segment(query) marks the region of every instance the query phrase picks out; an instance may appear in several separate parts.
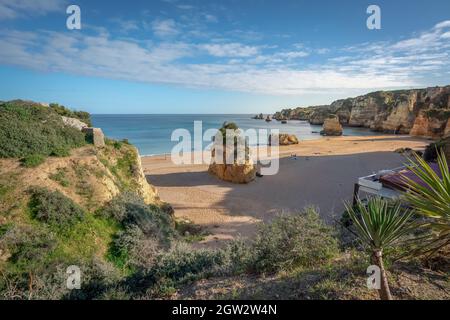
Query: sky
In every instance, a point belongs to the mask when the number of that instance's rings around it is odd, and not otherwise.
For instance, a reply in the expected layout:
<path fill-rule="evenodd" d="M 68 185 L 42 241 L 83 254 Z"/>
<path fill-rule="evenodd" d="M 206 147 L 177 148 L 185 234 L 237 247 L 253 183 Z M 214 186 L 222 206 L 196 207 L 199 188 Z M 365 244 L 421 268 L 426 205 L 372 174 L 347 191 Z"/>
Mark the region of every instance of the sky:
<path fill-rule="evenodd" d="M 283 108 L 328 104 L 335 100 L 379 90 L 450 85 L 450 1 L 446 0 L 348 0 L 344 1 L 326 0 L 307 1 L 299 0 L 200 0 L 122 1 L 84 0 L 0 0 L 0 100 L 25 99 L 43 102 L 56 102 L 69 107 L 94 113 L 187 114 L 214 113 L 272 113 Z M 81 30 L 68 30 L 66 8 L 72 4 L 79 5 L 81 12 Z M 371 30 L 366 26 L 368 5 L 377 5 L 381 11 L 381 30 Z"/>

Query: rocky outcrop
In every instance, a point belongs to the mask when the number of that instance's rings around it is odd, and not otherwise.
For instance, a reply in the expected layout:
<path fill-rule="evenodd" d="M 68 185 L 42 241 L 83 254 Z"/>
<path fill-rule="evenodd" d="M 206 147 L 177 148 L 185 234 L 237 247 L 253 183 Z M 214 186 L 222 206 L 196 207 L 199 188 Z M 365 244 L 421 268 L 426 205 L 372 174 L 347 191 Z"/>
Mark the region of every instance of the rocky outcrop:
<path fill-rule="evenodd" d="M 447 122 L 446 127 L 444 131 L 444 137 L 450 137 L 450 118 Z"/>
<path fill-rule="evenodd" d="M 253 163 L 247 162 L 243 164 L 218 164 L 214 163 L 209 166 L 208 172 L 214 175 L 220 179 L 226 181 L 239 184 L 245 184 L 250 182 L 254 180 L 256 176 L 256 169 Z"/>
<path fill-rule="evenodd" d="M 298 144 L 299 142 L 298 138 L 295 135 L 291 134 L 281 134 L 277 135 L 273 134 L 269 136 L 269 145 L 272 145 L 272 141 L 278 139 L 278 142 L 281 146 Z"/>
<path fill-rule="evenodd" d="M 86 134 L 87 139 L 97 148 L 101 148 L 105 147 L 105 137 L 102 130 L 99 128 L 94 128 L 86 127 L 81 130 Z"/>
<path fill-rule="evenodd" d="M 343 133 L 343 128 L 339 121 L 339 117 L 335 115 L 331 115 L 326 118 L 323 125 L 323 129 L 321 132 L 322 135 L 331 136 L 341 136 Z"/>
<path fill-rule="evenodd" d="M 446 119 L 430 116 L 425 112 L 420 112 L 416 118 L 413 126 L 410 132 L 411 135 L 416 136 L 421 136 L 433 138 L 448 136 L 450 131 L 449 126 L 450 119 Z"/>
<path fill-rule="evenodd" d="M 87 124 L 83 122 L 78 119 L 69 117 L 62 116 L 63 123 L 68 126 L 75 128 L 81 131 L 84 128 L 90 127 Z"/>
<path fill-rule="evenodd" d="M 255 115 L 252 119 L 263 120 L 264 118 L 264 116 L 261 112 L 259 115 Z"/>
<path fill-rule="evenodd" d="M 322 125 L 329 114 L 337 115 L 340 123 L 345 126 L 365 127 L 377 131 L 431 137 L 436 138 L 449 134 L 450 102 L 450 86 L 444 87 L 434 87 L 423 89 L 373 92 L 359 97 L 337 100 L 330 105 L 291 109 L 284 109 L 274 115 L 278 117 L 285 116 L 289 119 L 297 119 L 308 120 L 311 124 Z"/>
<path fill-rule="evenodd" d="M 284 109 L 280 112 L 276 112 L 273 116 L 274 119 L 279 120 L 285 119 L 290 120 L 299 120 L 308 121 L 310 118 L 310 114 L 314 111 L 315 107 L 309 107 L 305 108 L 299 107 L 300 108 L 292 109 Z"/>
<path fill-rule="evenodd" d="M 248 183 L 255 179 L 256 175 L 256 167 L 253 162 L 250 155 L 251 151 L 246 142 L 239 134 L 238 127 L 233 123 L 224 123 L 224 126 L 220 130 L 221 134 L 216 136 L 214 140 L 215 140 L 211 153 L 211 162 L 208 169 L 208 172 L 222 180 L 234 183 L 243 184 Z M 235 130 L 236 136 L 231 144 L 226 142 L 224 131 L 226 130 Z M 238 154 L 235 149 L 242 145 L 244 154 Z"/>
<path fill-rule="evenodd" d="M 159 200 L 158 194 L 156 189 L 153 185 L 149 184 L 144 173 L 142 166 L 141 159 L 139 155 L 138 151 L 135 147 L 135 152 L 137 153 L 136 162 L 134 166 L 132 166 L 132 171 L 134 180 L 137 185 L 136 192 L 143 198 L 145 203 L 155 203 L 155 201 Z M 171 213 L 173 216 L 173 208 Z"/>
<path fill-rule="evenodd" d="M 251 159 L 248 155 L 244 161 L 240 162 L 233 158 L 232 161 L 227 161 L 228 155 L 234 155 L 234 147 L 228 148 L 224 147 L 222 152 L 222 156 L 219 155 L 216 159 L 216 150 L 220 150 L 217 148 L 213 148 L 212 153 L 212 161 L 208 168 L 208 172 L 222 180 L 234 183 L 241 184 L 245 184 L 250 182 L 255 179 L 256 175 L 256 167 Z"/>

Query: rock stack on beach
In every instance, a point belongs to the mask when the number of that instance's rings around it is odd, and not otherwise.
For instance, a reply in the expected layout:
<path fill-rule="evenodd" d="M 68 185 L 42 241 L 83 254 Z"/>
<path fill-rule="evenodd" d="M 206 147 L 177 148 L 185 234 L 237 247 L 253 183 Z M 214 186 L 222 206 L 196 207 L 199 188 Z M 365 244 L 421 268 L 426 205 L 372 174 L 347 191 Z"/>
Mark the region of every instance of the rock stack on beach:
<path fill-rule="evenodd" d="M 343 133 L 343 129 L 338 117 L 334 115 L 330 115 L 324 120 L 323 129 L 321 132 L 322 135 L 329 136 L 341 136 Z"/>
<path fill-rule="evenodd" d="M 278 139 L 280 147 L 281 146 L 292 145 L 300 143 L 296 135 L 290 134 L 281 134 L 277 135 L 273 134 L 269 136 L 269 145 L 272 145 L 272 141 L 273 141 L 276 139 Z"/>
<path fill-rule="evenodd" d="M 242 160 L 237 154 L 238 142 L 240 138 L 237 126 L 233 123 L 224 123 L 224 124 L 221 130 L 222 135 L 216 137 L 211 153 L 212 153 L 212 158 L 208 170 L 208 172 L 222 180 L 239 184 L 245 184 L 250 182 L 256 178 L 256 168 L 250 156 L 250 148 L 244 143 L 245 154 L 243 155 Z M 233 130 L 237 134 L 231 139 L 235 140 L 231 143 L 226 143 L 228 136 L 226 139 L 226 130 Z"/>

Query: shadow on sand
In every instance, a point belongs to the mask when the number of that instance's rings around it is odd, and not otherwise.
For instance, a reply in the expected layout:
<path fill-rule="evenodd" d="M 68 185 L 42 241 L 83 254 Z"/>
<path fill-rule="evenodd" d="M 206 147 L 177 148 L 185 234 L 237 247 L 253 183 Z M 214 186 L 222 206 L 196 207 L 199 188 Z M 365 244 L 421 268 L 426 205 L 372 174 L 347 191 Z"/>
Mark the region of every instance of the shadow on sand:
<path fill-rule="evenodd" d="M 344 207 L 343 201 L 351 201 L 354 184 L 359 177 L 374 173 L 380 170 L 398 167 L 404 163 L 405 159 L 402 155 L 392 152 L 373 152 L 347 155 L 315 156 L 304 157 L 300 156 L 295 160 L 289 157 L 280 159 L 280 169 L 276 175 L 261 177 L 246 185 L 238 185 L 222 181 L 211 175 L 205 170 L 192 172 L 182 172 L 162 174 L 147 174 L 148 179 L 159 191 L 163 200 L 172 203 L 177 214 L 189 217 L 196 214 L 204 214 L 205 226 L 209 228 L 212 233 L 220 233 L 227 238 L 232 238 L 239 234 L 245 236 L 250 235 L 255 229 L 256 221 L 268 221 L 279 212 L 297 212 L 307 206 L 317 207 L 322 218 L 328 223 L 332 223 L 341 216 Z M 229 220 L 219 221 L 213 217 L 214 213 L 234 217 Z M 209 224 L 207 215 L 211 215 L 211 221 Z M 246 219 L 236 219 L 240 217 L 246 217 Z"/>

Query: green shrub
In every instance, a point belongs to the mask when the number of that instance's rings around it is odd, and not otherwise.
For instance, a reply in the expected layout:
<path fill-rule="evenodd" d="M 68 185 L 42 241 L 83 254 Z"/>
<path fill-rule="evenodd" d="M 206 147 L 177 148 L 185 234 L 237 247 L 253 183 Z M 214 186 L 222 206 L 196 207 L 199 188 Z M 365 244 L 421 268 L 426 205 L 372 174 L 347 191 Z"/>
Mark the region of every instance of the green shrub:
<path fill-rule="evenodd" d="M 224 257 L 224 261 L 221 267 L 221 271 L 225 274 L 231 274 L 229 275 L 240 274 L 245 273 L 254 270 L 255 253 L 253 249 L 252 243 L 248 243 L 243 239 L 237 239 L 230 242 L 223 250 Z"/>
<path fill-rule="evenodd" d="M 70 151 L 68 147 L 64 146 L 57 146 L 52 150 L 50 155 L 52 156 L 59 157 L 65 157 L 70 156 Z"/>
<path fill-rule="evenodd" d="M 21 164 L 25 167 L 29 168 L 33 168 L 38 166 L 45 162 L 46 158 L 45 156 L 38 154 L 31 154 L 33 155 L 29 155 L 21 159 Z"/>
<path fill-rule="evenodd" d="M 108 258 L 120 268 L 125 269 L 147 268 L 153 265 L 156 255 L 161 251 L 168 248 L 172 240 L 175 236 L 175 229 L 170 216 L 157 206 L 145 204 L 142 198 L 137 195 L 130 193 L 126 193 L 117 197 L 101 210 L 97 213 L 103 216 L 114 220 L 121 224 L 123 230 L 117 234 L 109 250 Z"/>
<path fill-rule="evenodd" d="M 111 264 L 96 258 L 86 263 L 83 263 L 79 266 L 82 271 L 82 275 L 81 290 L 71 290 L 61 298 L 65 299 L 76 300 L 81 300 L 104 299 L 105 295 L 116 289 L 120 279 L 120 275 Z"/>
<path fill-rule="evenodd" d="M 253 245 L 252 249 L 255 255 L 254 266 L 254 272 L 269 273 L 293 269 L 297 267 L 311 267 L 320 265 L 334 256 L 338 253 L 338 244 L 331 228 L 326 226 L 314 209 L 306 209 L 305 211 L 297 214 L 287 215 L 282 215 L 276 218 L 270 224 L 262 224 Z"/>
<path fill-rule="evenodd" d="M 89 112 L 79 111 L 73 111 L 63 106 L 56 103 L 52 103 L 48 106 L 54 111 L 58 114 L 62 116 L 70 117 L 71 118 L 75 118 L 85 123 L 89 126 L 90 126 L 91 128 L 92 124 Z"/>
<path fill-rule="evenodd" d="M 36 103 L 17 100 L 17 101 L 4 102 L 0 103 L 0 158 L 5 158 L 14 157 L 19 158 L 37 154 L 45 156 L 54 155 L 67 155 L 68 150 L 85 145 L 85 135 L 77 129 L 71 127 L 65 126 L 60 115 L 51 108 L 46 107 Z"/>
<path fill-rule="evenodd" d="M 184 241 L 189 242 L 195 242 L 202 241 L 209 233 L 201 226 L 193 223 L 193 222 L 186 219 L 179 219 L 175 221 L 175 228 L 176 230 L 183 239 Z"/>
<path fill-rule="evenodd" d="M 31 271 L 36 272 L 43 270 L 48 254 L 55 248 L 55 242 L 53 234 L 47 230 L 43 230 L 27 226 L 12 226 L 0 236 L 0 249 L 9 253 L 9 257 L 8 261 L 13 264 L 17 272 L 27 272 Z"/>
<path fill-rule="evenodd" d="M 133 193 L 124 193 L 114 199 L 99 212 L 103 216 L 114 219 L 120 223 L 125 227 L 134 225 L 140 228 L 145 235 L 150 235 L 154 236 L 163 242 L 168 243 L 175 233 L 171 216 L 170 216 L 157 206 L 145 204 L 141 197 Z"/>
<path fill-rule="evenodd" d="M 163 283 L 167 286 L 171 286 L 175 287 L 185 283 L 216 274 L 220 270 L 224 257 L 222 252 L 218 250 L 210 250 L 194 249 L 190 246 L 184 243 L 178 243 L 167 252 L 158 256 L 157 262 L 148 270 L 147 274 L 153 281 L 153 283 L 159 286 Z"/>
<path fill-rule="evenodd" d="M 450 148 L 450 137 L 446 137 L 448 138 L 443 138 L 439 140 L 428 145 L 425 150 L 423 155 L 423 159 L 428 162 L 437 162 L 438 154 L 439 150 L 441 149 Z"/>
<path fill-rule="evenodd" d="M 66 271 L 70 261 L 48 264 L 45 269 L 39 270 L 30 270 L 30 272 L 21 272 L 9 269 L 5 271 L 0 279 L 0 299 L 13 299 L 26 300 L 30 299 L 43 300 L 78 300 L 101 299 L 114 296 L 110 291 L 116 291 L 116 284 L 120 280 L 118 274 L 111 265 L 97 259 L 94 259 L 88 262 L 76 262 L 75 264 L 80 267 L 82 273 L 81 284 L 81 289 L 77 290 L 71 290 L 66 288 L 67 275 Z"/>
<path fill-rule="evenodd" d="M 52 191 L 42 188 L 33 188 L 31 191 L 31 199 L 29 205 L 33 218 L 46 223 L 60 227 L 70 225 L 82 219 L 84 215 L 84 210 L 71 200 L 58 191 Z"/>
<path fill-rule="evenodd" d="M 124 269 L 129 268 L 133 269 L 140 268 L 148 268 L 152 266 L 161 248 L 161 244 L 159 239 L 150 235 L 145 235 L 139 227 L 135 226 L 129 226 L 117 234 L 113 242 L 109 252 L 109 259 L 117 266 Z"/>
<path fill-rule="evenodd" d="M 56 173 L 51 174 L 50 173 L 49 178 L 57 182 L 62 186 L 65 187 L 67 187 L 71 184 L 70 183 L 66 176 L 66 172 L 64 168 L 58 168 Z"/>

